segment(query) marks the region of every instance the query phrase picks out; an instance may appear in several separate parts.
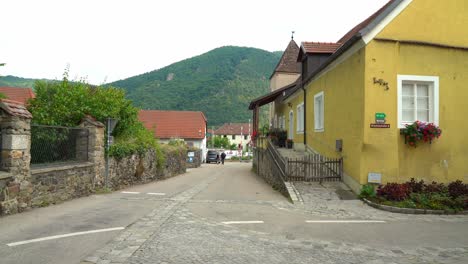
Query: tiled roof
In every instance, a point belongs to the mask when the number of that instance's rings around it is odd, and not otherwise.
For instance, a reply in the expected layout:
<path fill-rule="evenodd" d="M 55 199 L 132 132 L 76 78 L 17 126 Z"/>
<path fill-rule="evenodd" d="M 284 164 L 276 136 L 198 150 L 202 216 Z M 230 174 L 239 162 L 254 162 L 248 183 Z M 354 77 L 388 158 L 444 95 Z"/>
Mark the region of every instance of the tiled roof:
<path fill-rule="evenodd" d="M 299 47 L 294 40 L 291 40 L 283 54 L 275 69 L 273 73 L 278 72 L 296 73 L 300 73 L 301 68 L 300 63 L 297 62 L 297 57 L 299 53 Z"/>
<path fill-rule="evenodd" d="M 355 43 L 361 39 L 367 32 L 369 32 L 379 24 L 389 14 L 403 2 L 403 0 L 388 0 L 390 1 L 362 22 L 353 28 L 348 32 L 338 41 L 341 45 L 330 57 L 315 70 L 304 80 L 304 84 L 307 84 L 308 82 L 339 57 Z"/>
<path fill-rule="evenodd" d="M 334 53 L 341 45 L 341 43 L 334 43 L 314 42 L 302 42 L 302 46 L 306 53 Z"/>
<path fill-rule="evenodd" d="M 242 135 L 247 135 L 249 134 L 249 123 L 225 123 L 225 124 L 216 130 L 215 131 L 215 135 L 239 135 L 244 134 Z"/>
<path fill-rule="evenodd" d="M 339 40 L 338 39 L 338 43 L 344 43 L 351 39 L 351 38 L 357 34 L 363 29 L 369 25 L 370 25 L 370 23 L 374 21 L 374 19 L 387 9 L 393 2 L 398 1 L 396 0 L 390 0 L 390 1 L 377 11 L 369 17 L 353 28 L 349 31 Z"/>
<path fill-rule="evenodd" d="M 25 105 L 20 102 L 15 101 L 6 99 L 1 99 L 0 102 L 0 109 L 4 110 L 7 113 L 13 116 L 17 116 L 31 119 L 32 117 L 31 113 L 26 109 Z"/>
<path fill-rule="evenodd" d="M 175 138 L 188 139 L 202 139 L 205 137 L 206 129 L 206 117 L 202 112 L 188 111 L 174 111 L 152 110 L 140 110 L 139 115 L 139 119 L 144 125 L 148 129 L 154 132 L 155 137 L 165 139 Z"/>
<path fill-rule="evenodd" d="M 34 98 L 35 98 L 35 95 L 31 88 L 27 88 L 9 87 L 0 87 L 0 93 L 3 93 L 7 98 L 8 99 L 12 100 L 26 104 L 29 99 Z"/>

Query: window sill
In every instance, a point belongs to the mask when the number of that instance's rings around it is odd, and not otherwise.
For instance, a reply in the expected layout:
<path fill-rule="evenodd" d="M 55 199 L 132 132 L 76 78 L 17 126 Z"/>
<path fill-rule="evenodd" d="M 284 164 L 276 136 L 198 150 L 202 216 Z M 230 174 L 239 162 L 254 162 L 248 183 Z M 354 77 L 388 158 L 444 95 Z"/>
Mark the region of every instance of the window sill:
<path fill-rule="evenodd" d="M 321 133 L 325 131 L 324 130 L 323 127 L 322 129 L 317 129 L 313 130 L 317 133 Z"/>
<path fill-rule="evenodd" d="M 296 134 L 304 134 L 304 131 L 296 131 Z"/>

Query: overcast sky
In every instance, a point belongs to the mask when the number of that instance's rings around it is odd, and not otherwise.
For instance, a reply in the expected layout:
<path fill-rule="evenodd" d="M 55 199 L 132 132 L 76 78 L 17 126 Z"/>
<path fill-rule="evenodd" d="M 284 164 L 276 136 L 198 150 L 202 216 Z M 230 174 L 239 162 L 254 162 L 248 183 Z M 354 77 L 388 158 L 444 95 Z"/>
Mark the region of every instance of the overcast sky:
<path fill-rule="evenodd" d="M 33 78 L 60 78 L 66 66 L 70 64 L 70 77 L 75 78 L 86 77 L 90 83 L 97 84 L 114 81 L 164 67 L 178 61 L 201 54 L 218 47 L 229 45 L 253 47 L 271 51 L 284 50 L 289 41 L 292 29 L 296 32 L 295 39 L 298 43 L 302 41 L 314 41 L 335 42 L 350 29 L 384 5 L 389 0 L 261 0 L 164 0 L 2 0 L 0 4 L 0 63 L 6 63 L 5 67 L 0 67 L 0 75 L 11 75 Z"/>

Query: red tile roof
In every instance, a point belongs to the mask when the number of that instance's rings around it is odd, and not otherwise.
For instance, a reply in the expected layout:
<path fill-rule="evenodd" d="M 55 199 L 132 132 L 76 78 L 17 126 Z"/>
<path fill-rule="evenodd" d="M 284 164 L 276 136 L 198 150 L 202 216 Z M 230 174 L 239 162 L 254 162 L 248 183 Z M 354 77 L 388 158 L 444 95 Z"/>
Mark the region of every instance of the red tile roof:
<path fill-rule="evenodd" d="M 155 131 L 154 134 L 156 138 L 167 139 L 173 138 L 190 139 L 204 139 L 206 132 L 206 124 L 207 120 L 205 116 L 202 112 L 188 111 L 174 111 L 152 110 L 140 110 L 139 115 L 139 119 L 144 125 L 148 129 Z"/>
<path fill-rule="evenodd" d="M 338 39 L 338 43 L 344 43 L 351 39 L 354 35 L 358 34 L 361 30 L 368 26 L 372 21 L 384 11 L 394 2 L 397 0 L 390 0 L 389 2 L 382 7 L 369 17 L 353 28 L 349 31 L 339 40 Z"/>
<path fill-rule="evenodd" d="M 276 72 L 299 73 L 300 73 L 301 69 L 301 65 L 297 61 L 297 59 L 300 49 L 299 47 L 294 40 L 291 40 L 288 45 L 286 49 L 283 53 L 281 58 L 278 63 L 272 75 Z"/>
<path fill-rule="evenodd" d="M 216 130 L 215 131 L 215 135 L 241 135 L 241 131 L 243 135 L 248 135 L 249 133 L 249 123 L 225 123 L 225 124 Z M 252 126 L 251 129 L 252 131 Z"/>
<path fill-rule="evenodd" d="M 35 98 L 35 95 L 31 88 L 27 88 L 9 87 L 0 87 L 0 93 L 2 93 L 6 95 L 7 99 L 13 100 L 21 103 L 26 104 L 29 99 Z"/>
<path fill-rule="evenodd" d="M 341 45 L 341 43 L 334 43 L 314 42 L 302 42 L 302 46 L 306 53 L 334 53 Z"/>
<path fill-rule="evenodd" d="M 7 113 L 13 116 L 17 116 L 26 118 L 31 119 L 32 117 L 31 113 L 26 109 L 25 105 L 20 102 L 15 101 L 6 99 L 1 99 L 0 102 L 0 109 L 4 110 Z"/>

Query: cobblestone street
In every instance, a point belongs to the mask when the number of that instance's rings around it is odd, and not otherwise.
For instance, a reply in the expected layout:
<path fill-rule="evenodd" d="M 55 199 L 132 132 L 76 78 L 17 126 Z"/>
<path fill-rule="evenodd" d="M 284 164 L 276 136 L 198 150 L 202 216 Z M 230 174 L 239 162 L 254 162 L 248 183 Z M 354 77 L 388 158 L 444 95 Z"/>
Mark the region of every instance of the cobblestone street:
<path fill-rule="evenodd" d="M 139 200 L 138 199 L 162 201 L 153 211 L 130 226 L 103 248 L 88 256 L 82 263 L 244 263 L 466 263 L 468 259 L 468 244 L 466 239 L 468 223 L 468 216 L 403 215 L 379 211 L 365 205 L 358 200 L 340 200 L 332 185 L 296 184 L 303 197 L 305 205 L 293 205 L 264 186 L 249 170 L 250 164 L 227 164 L 226 166 L 215 170 L 213 166 L 200 169 L 211 176 L 192 187 L 169 198 L 144 197 L 130 196 L 121 199 Z M 328 226 L 308 227 L 304 219 L 372 219 L 388 221 L 377 228 L 371 224 L 348 224 L 330 228 Z M 273 192 L 257 200 L 248 195 L 234 199 L 233 188 L 239 188 L 242 181 L 253 180 L 263 188 L 256 190 L 249 187 L 238 192 Z M 226 225 L 228 220 L 262 220 L 265 224 Z M 447 233 L 437 233 L 451 225 L 457 230 L 450 229 Z M 219 185 L 229 189 L 219 190 Z M 441 241 L 429 241 L 439 237 Z M 417 242 L 424 237 L 430 239 Z M 421 227 L 412 229 L 412 225 Z M 394 229 L 397 235 L 391 234 Z"/>

